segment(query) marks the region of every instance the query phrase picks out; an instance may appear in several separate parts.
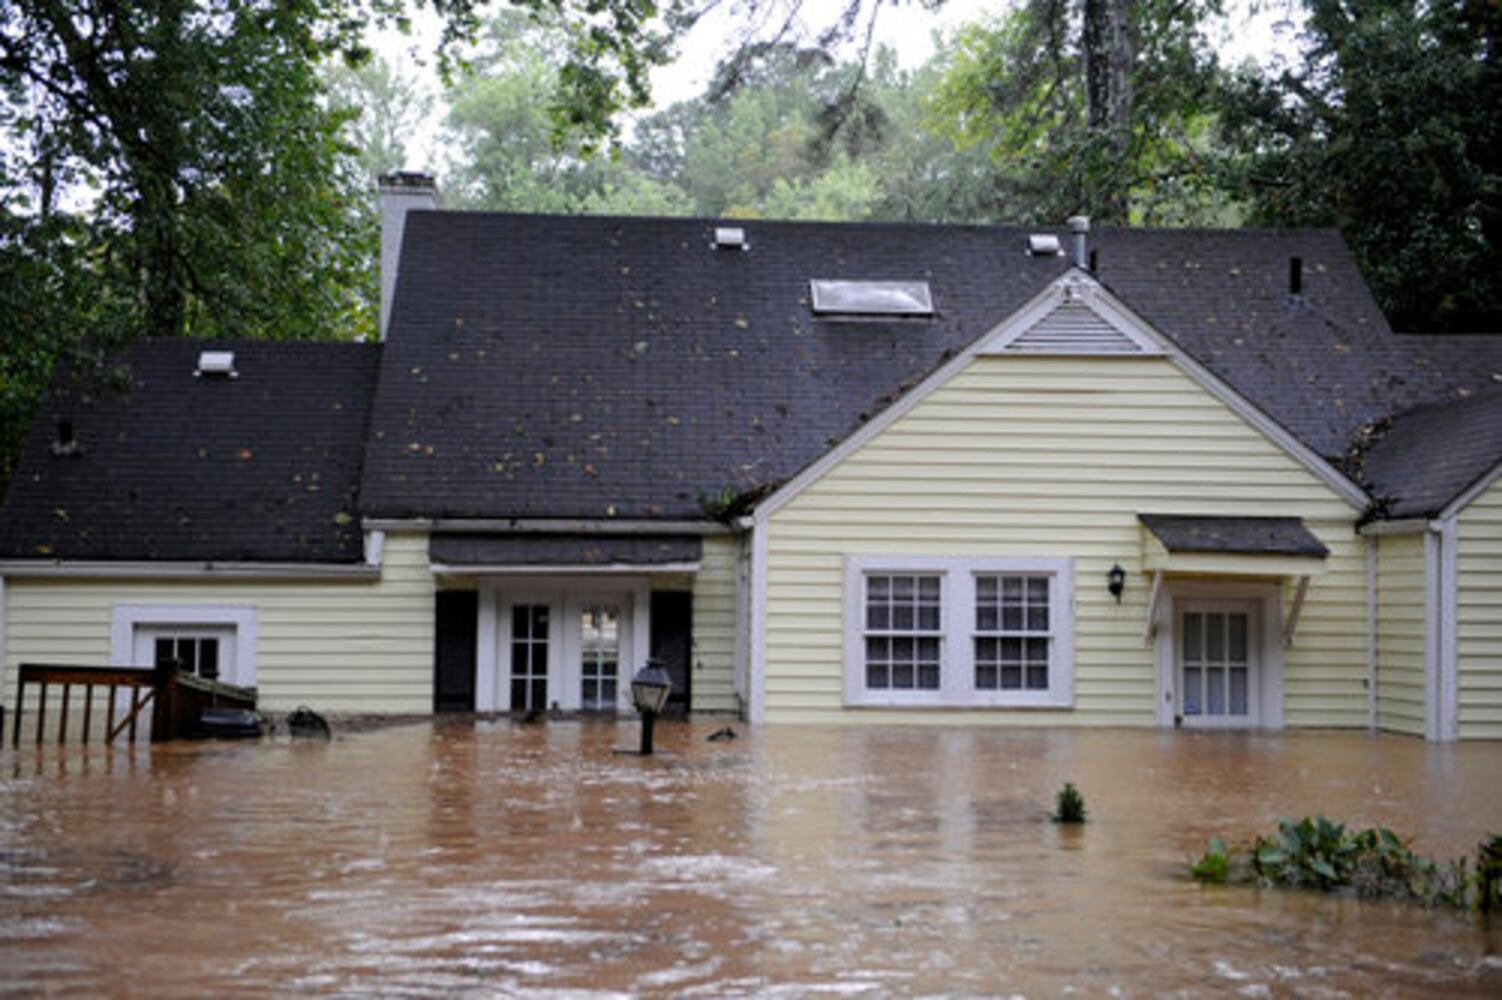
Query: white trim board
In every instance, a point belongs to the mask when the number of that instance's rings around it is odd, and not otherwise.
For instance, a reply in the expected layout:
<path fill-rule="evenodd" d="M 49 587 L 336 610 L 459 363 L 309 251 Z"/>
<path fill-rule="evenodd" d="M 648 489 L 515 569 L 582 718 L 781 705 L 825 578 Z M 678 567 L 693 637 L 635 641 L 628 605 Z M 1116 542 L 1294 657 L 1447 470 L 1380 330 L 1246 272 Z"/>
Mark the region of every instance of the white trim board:
<path fill-rule="evenodd" d="M 534 533 L 650 535 L 719 535 L 732 533 L 735 529 L 730 525 L 714 521 L 666 521 L 570 519 L 440 518 L 366 518 L 361 521 L 363 529 L 396 532 L 428 532 L 438 534 Z"/>
<path fill-rule="evenodd" d="M 331 579 L 355 581 L 377 581 L 381 574 L 380 567 L 363 564 L 299 564 L 218 562 L 0 561 L 0 574 L 18 578 L 39 577 L 125 579 L 131 578 L 180 579 L 214 578 L 219 579 Z"/>
<path fill-rule="evenodd" d="M 701 562 L 681 562 L 649 565 L 633 564 L 610 564 L 587 566 L 576 565 L 446 564 L 433 563 L 429 566 L 433 575 L 469 576 L 518 576 L 535 575 L 601 576 L 628 575 L 647 576 L 671 574 L 697 573 L 701 568 Z"/>
<path fill-rule="evenodd" d="M 1064 287 L 1085 285 L 1092 288 L 1086 303 L 1113 326 L 1131 330 L 1134 341 L 1140 339 L 1150 342 L 1186 375 L 1341 496 L 1356 511 L 1366 511 L 1370 501 L 1364 491 L 1227 384 L 1154 329 L 1085 272 L 1075 268 L 1059 278 L 997 326 L 940 367 L 769 496 L 740 525 L 764 524 L 780 509 L 951 380 L 978 356 L 1004 354 L 1006 345 L 1018 337 L 1052 309 L 1064 294 Z M 1144 355 L 1128 353 L 1097 356 L 1133 359 Z"/>

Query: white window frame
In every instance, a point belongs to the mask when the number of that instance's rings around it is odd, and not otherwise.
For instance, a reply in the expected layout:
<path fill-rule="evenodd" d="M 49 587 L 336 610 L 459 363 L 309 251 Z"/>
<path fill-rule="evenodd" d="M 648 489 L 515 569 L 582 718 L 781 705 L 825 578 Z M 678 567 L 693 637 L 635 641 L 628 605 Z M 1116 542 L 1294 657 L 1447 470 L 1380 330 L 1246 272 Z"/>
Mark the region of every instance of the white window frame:
<path fill-rule="evenodd" d="M 1070 708 L 1074 702 L 1074 626 L 1075 610 L 1072 557 L 1000 557 L 851 555 L 846 557 L 844 587 L 844 704 L 853 707 L 1031 708 Z M 940 684 L 938 691 L 867 689 L 865 657 L 865 580 L 870 575 L 930 574 L 940 576 L 941 625 Z M 1049 685 L 1046 690 L 978 690 L 975 686 L 974 642 L 976 635 L 975 577 L 979 575 L 1041 575 L 1049 580 L 1050 637 Z"/>
<path fill-rule="evenodd" d="M 233 676 L 220 675 L 221 682 L 246 687 L 257 687 L 258 614 L 256 608 L 247 606 L 181 605 L 133 605 L 117 604 L 112 607 L 110 661 L 112 666 L 150 668 L 151 664 L 135 664 L 135 636 L 140 630 L 182 631 L 185 635 L 205 628 L 232 629 L 233 655 Z"/>

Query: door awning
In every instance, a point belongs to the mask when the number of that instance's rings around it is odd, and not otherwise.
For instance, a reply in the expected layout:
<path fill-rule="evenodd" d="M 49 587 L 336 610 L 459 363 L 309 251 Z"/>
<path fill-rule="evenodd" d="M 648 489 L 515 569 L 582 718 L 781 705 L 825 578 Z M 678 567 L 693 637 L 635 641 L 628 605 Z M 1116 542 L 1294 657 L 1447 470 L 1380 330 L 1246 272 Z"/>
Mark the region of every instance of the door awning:
<path fill-rule="evenodd" d="M 1143 567 L 1146 571 L 1172 574 L 1301 577 L 1322 573 L 1330 550 L 1296 517 L 1251 517 L 1138 514 L 1142 531 Z"/>
<path fill-rule="evenodd" d="M 702 539 L 698 536 L 635 534 L 516 533 L 436 534 L 430 539 L 429 556 L 435 573 L 647 572 L 692 572 L 698 570 L 702 555 Z"/>

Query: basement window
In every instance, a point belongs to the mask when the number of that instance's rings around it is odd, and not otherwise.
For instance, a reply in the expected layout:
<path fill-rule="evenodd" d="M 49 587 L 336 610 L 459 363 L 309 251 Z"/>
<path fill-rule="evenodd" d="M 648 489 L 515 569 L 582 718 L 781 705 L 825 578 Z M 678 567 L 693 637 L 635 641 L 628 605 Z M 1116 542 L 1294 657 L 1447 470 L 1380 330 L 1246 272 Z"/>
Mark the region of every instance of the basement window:
<path fill-rule="evenodd" d="M 812 306 L 815 315 L 858 316 L 931 316 L 934 311 L 931 292 L 927 282 L 913 281 L 820 280 L 811 280 Z"/>

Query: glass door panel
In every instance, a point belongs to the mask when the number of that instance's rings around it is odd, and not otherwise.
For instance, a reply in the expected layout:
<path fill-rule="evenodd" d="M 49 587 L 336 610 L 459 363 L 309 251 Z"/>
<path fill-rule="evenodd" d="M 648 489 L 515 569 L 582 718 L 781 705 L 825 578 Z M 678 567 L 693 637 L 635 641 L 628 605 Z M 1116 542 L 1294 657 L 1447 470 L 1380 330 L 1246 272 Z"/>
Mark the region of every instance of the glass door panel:
<path fill-rule="evenodd" d="M 549 607 L 541 604 L 517 604 L 512 606 L 511 689 L 510 707 L 513 712 L 544 711 L 548 705 L 547 683 L 549 634 Z"/>
<path fill-rule="evenodd" d="M 1223 722 L 1249 721 L 1251 715 L 1249 629 L 1249 614 L 1237 611 L 1186 611 L 1182 615 L 1181 638 L 1181 705 L 1184 718 Z"/>
<path fill-rule="evenodd" d="M 621 636 L 621 618 L 618 604 L 586 604 L 580 611 L 580 641 L 581 709 L 588 711 L 614 711 L 617 705 Z"/>

